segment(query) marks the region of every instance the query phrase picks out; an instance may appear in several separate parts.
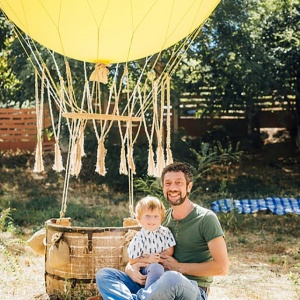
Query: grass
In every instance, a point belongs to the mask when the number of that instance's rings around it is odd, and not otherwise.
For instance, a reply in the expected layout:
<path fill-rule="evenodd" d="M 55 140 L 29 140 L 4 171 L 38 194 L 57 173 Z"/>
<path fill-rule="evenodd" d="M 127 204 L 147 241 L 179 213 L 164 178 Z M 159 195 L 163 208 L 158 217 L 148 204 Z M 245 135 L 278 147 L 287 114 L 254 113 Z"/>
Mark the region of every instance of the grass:
<path fill-rule="evenodd" d="M 3 299 L 45 299 L 43 259 L 27 251 L 24 241 L 36 231 L 44 226 L 45 221 L 51 218 L 58 218 L 60 213 L 63 184 L 63 174 L 54 173 L 51 169 L 51 163 L 45 164 L 48 168 L 45 173 L 37 174 L 32 172 L 33 156 L 27 153 L 16 155 L 3 154 L 0 163 L 0 215 L 0 276 L 3 280 L 0 284 L 0 293 Z M 264 212 L 248 215 L 242 215 L 232 211 L 228 213 L 219 213 L 218 217 L 226 233 L 226 238 L 231 264 L 229 277 L 217 277 L 210 296 L 210 300 L 219 299 L 264 299 L 300 299 L 300 245 L 299 238 L 300 234 L 299 215 L 286 215 L 280 216 Z M 225 162 L 212 166 L 197 179 L 197 187 L 191 197 L 194 202 L 209 208 L 212 201 L 225 198 L 234 199 L 255 199 L 272 196 L 300 198 L 300 153 L 296 152 L 287 156 L 285 149 L 291 145 L 283 145 L 280 149 L 276 144 L 276 153 L 271 152 L 270 147 L 263 152 L 253 152 L 243 158 L 238 162 Z M 104 184 L 100 184 L 78 177 L 71 180 L 69 189 L 66 216 L 72 218 L 72 224 L 76 226 L 98 227 L 121 226 L 124 217 L 129 217 L 128 196 Z M 144 186 L 145 181 L 140 181 L 140 190 L 149 193 L 155 192 L 157 183 L 151 188 L 151 181 Z M 135 194 L 136 201 L 142 194 Z"/>

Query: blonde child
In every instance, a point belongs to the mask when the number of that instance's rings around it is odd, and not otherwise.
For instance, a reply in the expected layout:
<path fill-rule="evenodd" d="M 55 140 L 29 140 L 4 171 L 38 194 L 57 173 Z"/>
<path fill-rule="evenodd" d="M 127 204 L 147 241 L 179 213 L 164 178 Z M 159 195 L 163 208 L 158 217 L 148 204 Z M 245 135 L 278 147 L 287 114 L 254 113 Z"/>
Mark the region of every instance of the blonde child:
<path fill-rule="evenodd" d="M 141 268 L 140 271 L 143 275 L 147 275 L 145 286 L 145 290 L 160 277 L 164 272 L 164 267 L 159 263 L 161 254 L 172 256 L 174 251 L 174 247 L 176 243 L 173 235 L 169 229 L 161 225 L 161 223 L 164 219 L 165 215 L 165 208 L 162 202 L 157 198 L 152 196 L 148 196 L 139 200 L 135 208 L 136 217 L 142 227 L 140 231 L 135 236 L 130 243 L 128 247 L 129 263 L 134 264 L 138 262 L 148 263 L 147 267 Z"/>

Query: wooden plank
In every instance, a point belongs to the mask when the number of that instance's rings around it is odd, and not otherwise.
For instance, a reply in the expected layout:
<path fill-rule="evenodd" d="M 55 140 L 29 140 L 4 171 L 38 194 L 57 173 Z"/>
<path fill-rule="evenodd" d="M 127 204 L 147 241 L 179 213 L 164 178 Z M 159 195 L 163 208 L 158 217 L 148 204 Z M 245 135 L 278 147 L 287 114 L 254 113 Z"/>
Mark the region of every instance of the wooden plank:
<path fill-rule="evenodd" d="M 103 120 L 122 121 L 132 121 L 132 122 L 136 121 L 141 122 L 143 118 L 139 117 L 127 116 L 114 115 L 102 114 L 82 113 L 64 113 L 63 116 L 67 118 L 78 119 L 82 119 L 89 120 L 94 119 L 99 120 Z"/>
<path fill-rule="evenodd" d="M 37 133 L 36 122 L 36 108 L 23 109 L 5 108 L 0 110 L 0 150 L 14 150 L 21 149 L 25 150 L 34 151 L 36 146 Z M 47 105 L 45 105 L 44 120 L 43 119 L 44 128 L 51 126 L 51 118 L 48 110 L 47 109 Z M 44 151 L 48 151 L 54 148 L 54 141 L 52 140 L 48 141 L 45 137 L 43 144 Z"/>

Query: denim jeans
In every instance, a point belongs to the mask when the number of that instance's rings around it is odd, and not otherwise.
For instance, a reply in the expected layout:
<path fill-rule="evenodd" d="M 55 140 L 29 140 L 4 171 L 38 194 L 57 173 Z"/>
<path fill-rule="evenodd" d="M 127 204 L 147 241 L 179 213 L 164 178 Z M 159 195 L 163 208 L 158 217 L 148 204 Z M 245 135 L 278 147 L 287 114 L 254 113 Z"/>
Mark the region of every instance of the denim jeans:
<path fill-rule="evenodd" d="M 165 271 L 163 266 L 161 264 L 157 263 L 150 263 L 147 267 L 141 268 L 140 271 L 143 275 L 147 275 L 146 283 L 144 288 L 146 289 L 160 278 Z"/>
<path fill-rule="evenodd" d="M 111 268 L 102 268 L 96 275 L 96 281 L 100 292 L 104 300 L 169 300 L 173 299 L 182 300 L 206 300 L 207 297 L 204 291 L 200 288 L 198 288 L 197 283 L 188 279 L 180 273 L 173 271 L 167 271 L 154 283 L 147 289 L 131 280 L 131 278 L 125 273 L 119 270 Z"/>

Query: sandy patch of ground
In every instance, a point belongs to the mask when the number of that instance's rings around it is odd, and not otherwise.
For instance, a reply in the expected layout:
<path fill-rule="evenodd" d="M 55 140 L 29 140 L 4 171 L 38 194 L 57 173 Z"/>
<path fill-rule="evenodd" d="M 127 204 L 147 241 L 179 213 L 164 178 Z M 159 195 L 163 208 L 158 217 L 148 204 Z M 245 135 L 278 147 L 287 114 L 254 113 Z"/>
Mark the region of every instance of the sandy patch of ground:
<path fill-rule="evenodd" d="M 210 295 L 209 300 L 230 300 L 235 299 L 250 300 L 265 300 L 300 299 L 300 268 L 299 261 L 288 262 L 291 258 L 282 256 L 282 261 L 276 263 L 268 262 L 272 256 L 268 253 L 252 251 L 251 246 L 247 249 L 244 245 L 237 245 L 229 248 L 229 255 L 231 263 L 230 272 L 227 277 L 216 277 Z M 45 291 L 44 272 L 44 257 L 38 256 L 24 249 L 24 246 L 20 246 L 11 251 L 0 251 L 0 288 L 1 300 L 32 300 L 34 299 L 45 300 L 49 298 Z M 294 250 L 298 248 L 297 244 L 294 244 Z"/>

